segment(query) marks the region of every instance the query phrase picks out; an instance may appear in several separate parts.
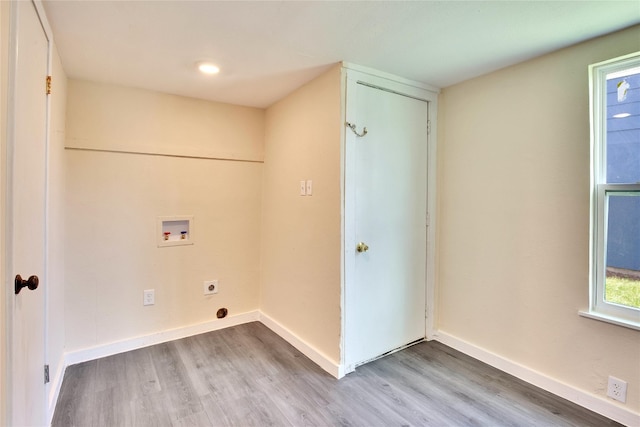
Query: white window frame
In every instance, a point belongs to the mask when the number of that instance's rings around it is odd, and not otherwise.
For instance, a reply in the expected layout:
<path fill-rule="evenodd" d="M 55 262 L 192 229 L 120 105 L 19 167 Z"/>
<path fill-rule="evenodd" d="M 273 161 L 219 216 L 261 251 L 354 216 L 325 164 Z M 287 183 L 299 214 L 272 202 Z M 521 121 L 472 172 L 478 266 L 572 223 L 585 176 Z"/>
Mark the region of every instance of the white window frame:
<path fill-rule="evenodd" d="M 640 67 L 640 52 L 594 64 L 589 66 L 591 164 L 590 195 L 591 204 L 590 225 L 590 301 L 588 311 L 581 311 L 580 315 L 635 329 L 640 330 L 640 309 L 629 307 L 608 302 L 605 300 L 607 217 L 608 194 L 614 194 L 634 193 L 640 191 L 640 183 L 632 184 L 606 184 L 606 138 L 607 134 L 606 111 L 606 75 L 631 68 Z"/>

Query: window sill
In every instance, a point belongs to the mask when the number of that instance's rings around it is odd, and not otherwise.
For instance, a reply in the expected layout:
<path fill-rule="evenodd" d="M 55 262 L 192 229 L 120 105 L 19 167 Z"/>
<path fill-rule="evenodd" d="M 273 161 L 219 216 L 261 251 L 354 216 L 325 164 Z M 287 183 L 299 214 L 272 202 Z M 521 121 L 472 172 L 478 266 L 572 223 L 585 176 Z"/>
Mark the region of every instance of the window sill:
<path fill-rule="evenodd" d="M 628 328 L 640 331 L 640 323 L 631 320 L 610 316 L 595 312 L 591 311 L 579 311 L 580 316 L 592 319 L 609 323 Z"/>

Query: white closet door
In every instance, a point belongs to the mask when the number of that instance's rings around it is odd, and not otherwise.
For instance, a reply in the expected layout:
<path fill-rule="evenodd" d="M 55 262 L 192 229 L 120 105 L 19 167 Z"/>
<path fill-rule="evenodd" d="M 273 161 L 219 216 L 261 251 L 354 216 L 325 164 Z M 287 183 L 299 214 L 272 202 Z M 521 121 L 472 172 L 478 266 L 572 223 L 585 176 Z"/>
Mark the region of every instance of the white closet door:
<path fill-rule="evenodd" d="M 366 126 L 367 135 L 357 136 L 347 127 L 347 164 L 346 183 L 350 209 L 353 214 L 353 240 L 346 240 L 357 248 L 347 248 L 346 257 L 353 257 L 353 274 L 346 279 L 346 323 L 345 360 L 347 366 L 356 366 L 398 348 L 425 337 L 425 315 L 427 182 L 428 102 L 422 100 L 358 83 L 348 86 L 348 103 L 355 103 L 348 110 L 347 122 L 352 121 L 360 135 Z"/>
<path fill-rule="evenodd" d="M 48 68 L 49 41 L 39 19 L 39 14 L 32 2 L 14 2 L 17 43 L 15 70 L 12 81 L 12 97 L 14 101 L 9 113 L 9 126 L 13 126 L 8 140 L 10 197 L 8 202 L 9 220 L 9 240 L 7 249 L 11 262 L 12 278 L 20 274 L 25 281 L 31 276 L 45 279 L 45 222 L 47 110 L 46 79 Z M 17 426 L 46 425 L 46 407 L 44 373 L 45 355 L 45 283 L 40 280 L 38 287 L 32 290 L 25 286 L 18 294 L 11 292 L 12 308 L 10 376 L 10 423 Z"/>

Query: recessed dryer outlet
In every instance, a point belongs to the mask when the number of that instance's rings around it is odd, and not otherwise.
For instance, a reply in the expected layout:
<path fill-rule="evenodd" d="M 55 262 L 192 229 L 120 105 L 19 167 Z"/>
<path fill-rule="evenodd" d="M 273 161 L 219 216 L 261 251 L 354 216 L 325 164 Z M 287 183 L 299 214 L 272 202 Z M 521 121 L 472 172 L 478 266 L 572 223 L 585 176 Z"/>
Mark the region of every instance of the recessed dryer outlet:
<path fill-rule="evenodd" d="M 210 295 L 218 293 L 219 289 L 219 287 L 218 280 L 213 280 L 209 281 L 204 281 L 203 285 L 204 291 L 204 295 Z"/>

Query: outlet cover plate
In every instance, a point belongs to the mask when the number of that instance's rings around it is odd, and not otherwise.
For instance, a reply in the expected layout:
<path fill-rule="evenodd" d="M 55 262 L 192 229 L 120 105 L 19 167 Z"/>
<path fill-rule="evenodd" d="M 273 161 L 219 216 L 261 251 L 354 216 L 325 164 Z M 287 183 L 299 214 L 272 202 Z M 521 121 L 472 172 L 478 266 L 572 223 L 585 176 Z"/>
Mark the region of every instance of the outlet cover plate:
<path fill-rule="evenodd" d="M 609 376 L 608 381 L 607 396 L 611 398 L 619 401 L 625 404 L 626 400 L 627 382 L 612 376 Z"/>
<path fill-rule="evenodd" d="M 143 304 L 144 306 L 153 305 L 155 304 L 155 290 L 153 289 L 143 290 Z"/>
<path fill-rule="evenodd" d="M 203 284 L 204 295 L 210 295 L 218 293 L 219 289 L 219 287 L 218 280 L 211 280 L 209 281 L 204 281 Z"/>

